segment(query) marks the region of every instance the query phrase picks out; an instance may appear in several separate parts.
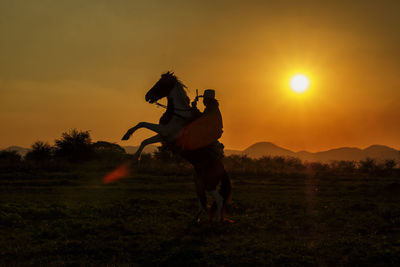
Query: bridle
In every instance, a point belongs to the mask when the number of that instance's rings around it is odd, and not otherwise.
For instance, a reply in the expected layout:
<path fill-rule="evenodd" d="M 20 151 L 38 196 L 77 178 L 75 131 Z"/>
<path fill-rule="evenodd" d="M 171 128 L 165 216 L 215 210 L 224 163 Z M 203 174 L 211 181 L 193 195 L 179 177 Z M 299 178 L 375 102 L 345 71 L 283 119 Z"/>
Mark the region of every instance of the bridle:
<path fill-rule="evenodd" d="M 154 104 L 160 107 L 167 109 L 168 107 L 166 105 L 159 103 L 157 101 L 152 104 Z M 187 108 L 183 109 L 177 108 L 174 107 L 174 110 L 179 111 L 190 111 L 191 109 L 192 108 Z"/>
<path fill-rule="evenodd" d="M 157 102 L 159 101 L 156 101 L 152 103 L 160 107 L 167 109 L 168 107 L 169 106 L 159 103 Z M 189 107 L 190 108 L 183 109 L 175 108 L 174 106 L 174 110 L 179 111 L 189 111 L 193 109 Z M 195 101 L 197 102 L 199 98 L 199 97 L 203 97 L 204 96 L 199 96 L 198 93 L 198 89 L 196 89 L 196 96 Z M 177 115 L 179 116 L 178 113 Z"/>
<path fill-rule="evenodd" d="M 192 118 L 190 117 L 186 117 L 180 114 L 176 113 L 176 111 L 192 111 L 193 109 L 191 107 L 182 109 L 183 108 L 176 108 L 173 104 L 172 114 L 185 120 L 189 120 Z M 156 105 L 156 106 L 161 107 L 165 109 L 168 109 L 168 106 L 160 103 L 157 102 L 159 101 L 156 101 L 152 103 Z M 198 96 L 198 91 L 196 88 L 196 96 L 195 100 L 197 103 L 198 98 L 203 96 Z"/>
<path fill-rule="evenodd" d="M 174 107 L 173 108 L 171 114 L 181 118 L 186 121 L 190 121 L 192 117 L 193 116 L 187 117 L 186 117 L 182 115 L 177 113 L 176 111 L 192 111 L 192 108 L 189 107 L 189 108 L 182 109 Z M 154 104 L 159 107 L 161 107 L 167 109 L 168 109 L 168 106 L 165 105 L 157 102 L 156 100 L 154 103 Z"/>

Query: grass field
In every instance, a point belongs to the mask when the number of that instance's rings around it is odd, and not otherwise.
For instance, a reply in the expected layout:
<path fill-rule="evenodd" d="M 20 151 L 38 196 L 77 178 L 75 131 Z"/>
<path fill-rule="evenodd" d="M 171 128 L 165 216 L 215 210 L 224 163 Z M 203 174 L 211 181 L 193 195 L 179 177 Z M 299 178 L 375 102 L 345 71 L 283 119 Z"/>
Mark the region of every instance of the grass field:
<path fill-rule="evenodd" d="M 82 168 L 72 172 L 16 172 L 0 174 L 0 261 L 2 265 L 149 265 L 236 266 L 249 265 L 298 266 L 316 265 L 321 266 L 355 265 L 400 266 L 400 179 L 395 177 L 376 177 L 372 178 L 346 177 L 303 176 L 282 178 L 274 177 L 248 177 L 244 175 L 232 175 L 234 187 L 233 202 L 230 214 L 235 223 L 208 223 L 204 214 L 200 223 L 191 222 L 198 208 L 192 176 L 161 176 L 133 173 L 130 178 L 113 184 L 105 185 L 100 182 L 105 172 L 92 168 Z"/>

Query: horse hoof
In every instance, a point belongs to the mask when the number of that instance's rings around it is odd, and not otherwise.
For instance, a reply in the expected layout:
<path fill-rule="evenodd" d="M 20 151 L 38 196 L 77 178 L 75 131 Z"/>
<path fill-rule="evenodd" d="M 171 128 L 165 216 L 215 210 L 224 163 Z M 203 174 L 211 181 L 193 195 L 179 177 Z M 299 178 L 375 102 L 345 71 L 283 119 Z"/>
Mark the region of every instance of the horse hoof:
<path fill-rule="evenodd" d="M 132 159 L 132 164 L 139 164 L 140 160 L 140 156 L 134 155 Z"/>
<path fill-rule="evenodd" d="M 192 221 L 192 224 L 199 224 L 200 222 L 200 218 L 196 218 L 198 217 L 194 218 Z"/>

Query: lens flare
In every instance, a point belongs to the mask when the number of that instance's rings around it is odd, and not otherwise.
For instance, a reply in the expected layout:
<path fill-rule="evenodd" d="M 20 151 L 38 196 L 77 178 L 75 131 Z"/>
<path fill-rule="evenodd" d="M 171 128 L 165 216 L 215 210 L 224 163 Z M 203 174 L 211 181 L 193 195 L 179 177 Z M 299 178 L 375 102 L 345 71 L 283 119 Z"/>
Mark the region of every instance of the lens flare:
<path fill-rule="evenodd" d="M 125 163 L 115 169 L 109 173 L 103 178 L 103 182 L 104 184 L 108 184 L 116 181 L 122 179 L 126 178 L 129 176 L 130 172 L 129 164 L 127 163 Z"/>

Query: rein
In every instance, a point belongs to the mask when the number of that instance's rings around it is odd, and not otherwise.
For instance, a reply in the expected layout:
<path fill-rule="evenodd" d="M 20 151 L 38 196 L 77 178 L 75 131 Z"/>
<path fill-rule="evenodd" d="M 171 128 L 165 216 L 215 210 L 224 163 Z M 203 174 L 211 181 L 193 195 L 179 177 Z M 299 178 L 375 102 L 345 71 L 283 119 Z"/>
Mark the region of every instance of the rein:
<path fill-rule="evenodd" d="M 188 111 L 192 110 L 190 108 L 186 109 L 179 109 L 174 107 L 173 112 L 172 110 L 172 114 L 181 118 L 185 120 L 189 120 L 191 118 L 185 117 L 175 112 L 175 110 L 178 111 Z M 157 102 L 157 101 L 153 103 L 160 107 L 167 109 L 168 108 L 167 106 Z"/>
<path fill-rule="evenodd" d="M 157 102 L 158 101 L 154 102 L 155 105 L 156 103 L 156 105 L 164 108 L 167 109 L 167 106 Z"/>
<path fill-rule="evenodd" d="M 192 115 L 190 117 L 186 117 L 182 115 L 177 113 L 177 111 L 184 111 L 182 112 L 192 111 L 192 109 L 189 105 L 189 108 L 178 108 L 174 106 L 173 101 L 172 104 L 172 111 L 170 111 L 172 114 L 185 120 L 186 121 L 191 119 Z M 168 110 L 168 106 L 160 103 L 157 102 L 159 101 L 152 102 L 159 107 L 161 107 Z M 197 103 L 198 95 L 198 90 L 196 90 L 196 101 Z M 172 98 L 171 101 L 173 100 Z M 169 97 L 168 98 L 169 100 Z M 190 102 L 190 99 L 189 100 Z"/>
<path fill-rule="evenodd" d="M 154 104 L 163 108 L 167 109 L 167 106 L 163 104 L 159 103 L 157 102 L 159 101 L 155 101 Z M 181 111 L 190 111 L 191 109 L 192 108 L 184 109 L 179 109 L 174 107 L 174 110 Z M 197 102 L 199 97 L 203 97 L 204 96 L 199 96 L 198 93 L 198 89 L 196 89 L 196 95 L 195 102 Z"/>
<path fill-rule="evenodd" d="M 157 102 L 158 101 L 154 102 L 154 104 L 163 108 L 167 109 L 167 106 L 163 104 L 159 103 Z M 191 109 L 192 108 L 183 109 L 175 108 L 174 106 L 174 110 L 179 111 L 190 111 Z"/>

